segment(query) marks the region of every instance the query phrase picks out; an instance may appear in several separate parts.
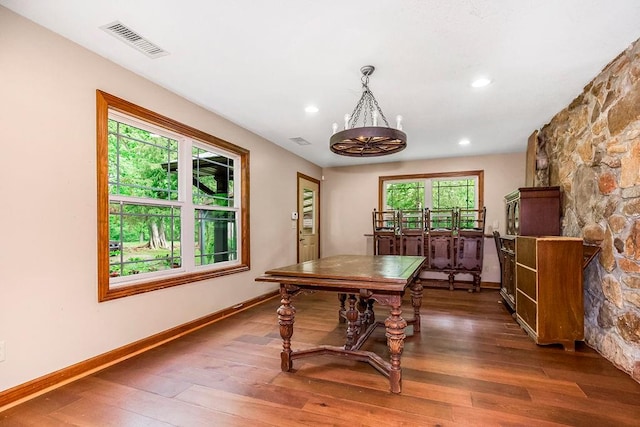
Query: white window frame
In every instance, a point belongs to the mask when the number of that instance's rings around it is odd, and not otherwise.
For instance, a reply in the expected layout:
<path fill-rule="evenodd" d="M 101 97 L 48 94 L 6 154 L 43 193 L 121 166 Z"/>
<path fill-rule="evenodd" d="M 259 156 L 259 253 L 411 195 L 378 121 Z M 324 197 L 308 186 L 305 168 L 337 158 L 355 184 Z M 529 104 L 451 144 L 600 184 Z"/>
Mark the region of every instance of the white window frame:
<path fill-rule="evenodd" d="M 205 270 L 210 269 L 214 266 L 221 267 L 234 266 L 240 263 L 239 255 L 242 250 L 242 244 L 241 233 L 243 224 L 240 212 L 240 208 L 242 181 L 241 175 L 234 172 L 233 191 L 233 206 L 229 207 L 222 206 L 200 205 L 193 202 L 192 191 L 194 186 L 188 185 L 187 193 L 185 201 L 186 209 L 190 210 L 190 217 L 182 222 L 183 226 L 187 224 L 191 238 L 194 242 L 195 224 L 195 220 L 194 216 L 196 210 L 225 211 L 235 213 L 236 221 L 236 251 L 237 255 L 235 260 L 197 266 L 195 263 L 195 245 L 188 245 L 189 253 L 183 256 L 183 260 L 190 260 L 186 267 L 198 270 Z M 188 147 L 188 158 L 192 159 L 192 149 L 194 146 L 210 152 L 224 156 L 233 160 L 234 164 L 234 170 L 241 164 L 241 157 L 224 150 L 190 139 L 190 143 Z M 187 161 L 187 174 L 189 182 L 193 174 L 192 161 Z"/>

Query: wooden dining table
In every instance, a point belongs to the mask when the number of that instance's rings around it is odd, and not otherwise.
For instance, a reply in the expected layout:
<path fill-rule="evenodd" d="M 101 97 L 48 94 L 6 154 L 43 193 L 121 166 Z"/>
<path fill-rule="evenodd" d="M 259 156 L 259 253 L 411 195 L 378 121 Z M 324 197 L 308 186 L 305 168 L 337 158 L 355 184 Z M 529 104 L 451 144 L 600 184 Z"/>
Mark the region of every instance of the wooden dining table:
<path fill-rule="evenodd" d="M 338 255 L 269 270 L 254 280 L 261 282 L 274 282 L 280 285 L 281 304 L 277 311 L 280 334 L 283 341 L 283 348 L 281 352 L 281 370 L 287 372 L 292 369 L 294 360 L 306 357 L 330 354 L 353 360 L 366 362 L 388 378 L 391 393 L 401 393 L 401 356 L 406 336 L 405 328 L 412 324 L 414 334 L 420 332 L 420 309 L 422 301 L 422 285 L 418 276 L 426 261 L 426 257 L 416 256 L 374 255 Z M 291 344 L 296 310 L 292 304 L 292 298 L 301 292 L 322 291 L 336 292 L 339 296 L 338 321 L 346 324 L 346 338 L 344 346 L 321 345 L 317 347 L 293 351 Z M 388 362 L 373 352 L 360 349 L 377 326 L 385 325 L 387 342 L 390 356 Z M 402 297 L 409 288 L 414 317 L 406 321 L 402 316 Z M 374 302 L 389 307 L 389 314 L 384 322 L 375 321 Z"/>

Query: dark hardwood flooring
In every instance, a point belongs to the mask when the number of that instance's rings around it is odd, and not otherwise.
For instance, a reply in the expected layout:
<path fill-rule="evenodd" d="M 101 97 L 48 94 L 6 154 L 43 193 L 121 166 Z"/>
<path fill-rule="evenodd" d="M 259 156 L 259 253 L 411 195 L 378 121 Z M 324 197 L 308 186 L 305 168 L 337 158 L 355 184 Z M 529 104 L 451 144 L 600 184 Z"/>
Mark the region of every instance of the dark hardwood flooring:
<path fill-rule="evenodd" d="M 560 346 L 536 346 L 511 318 L 494 289 L 475 293 L 425 288 L 421 335 L 413 336 L 409 326 L 403 356 L 403 394 L 389 394 L 387 379 L 367 364 L 323 356 L 294 361 L 294 373 L 281 373 L 279 355 L 281 344 L 275 311 L 280 300 L 274 299 L 0 413 L 0 426 L 298 426 L 438 426 L 459 425 L 543 426 L 560 425 L 591 426 L 640 426 L 640 385 L 581 342 L 574 353 L 563 351 Z M 293 338 L 293 349 L 343 342 L 345 324 L 337 324 L 337 294 L 318 293 L 294 298 L 297 314 Z M 383 327 L 371 336 L 366 349 L 387 354 Z M 386 318 L 386 307 L 377 306 L 377 318 Z M 405 314 L 412 313 L 407 300 Z"/>

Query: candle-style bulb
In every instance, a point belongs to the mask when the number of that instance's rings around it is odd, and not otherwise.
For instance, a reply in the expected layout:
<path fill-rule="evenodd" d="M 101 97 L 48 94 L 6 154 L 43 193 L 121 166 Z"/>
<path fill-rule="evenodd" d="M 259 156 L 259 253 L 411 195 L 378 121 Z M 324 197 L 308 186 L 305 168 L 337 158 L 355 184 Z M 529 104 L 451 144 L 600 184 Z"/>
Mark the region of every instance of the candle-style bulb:
<path fill-rule="evenodd" d="M 332 125 L 332 128 L 333 134 L 337 133 L 338 125 L 335 121 Z"/>
<path fill-rule="evenodd" d="M 378 119 L 378 115 L 377 111 L 374 110 L 372 113 L 372 122 L 374 127 L 378 126 L 377 125 Z"/>
<path fill-rule="evenodd" d="M 396 118 L 397 124 L 396 128 L 399 130 L 402 130 L 402 119 L 403 119 L 401 115 L 398 115 Z"/>
<path fill-rule="evenodd" d="M 345 130 L 349 128 L 349 122 L 350 116 L 349 114 L 345 114 L 344 119 L 344 128 Z"/>

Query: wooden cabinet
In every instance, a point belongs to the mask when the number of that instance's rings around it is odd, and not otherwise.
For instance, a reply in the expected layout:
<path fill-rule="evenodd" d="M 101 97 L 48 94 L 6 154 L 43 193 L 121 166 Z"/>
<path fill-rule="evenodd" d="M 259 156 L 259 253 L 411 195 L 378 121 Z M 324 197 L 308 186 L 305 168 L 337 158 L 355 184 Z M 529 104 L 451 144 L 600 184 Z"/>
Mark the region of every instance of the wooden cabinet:
<path fill-rule="evenodd" d="M 498 256 L 502 255 L 501 287 L 500 294 L 510 310 L 515 311 L 515 236 L 556 236 L 561 234 L 561 192 L 559 187 L 522 187 L 510 193 L 505 196 L 506 210 L 505 215 L 506 235 L 501 237 L 501 252 Z"/>
<path fill-rule="evenodd" d="M 501 271 L 501 286 L 500 293 L 503 299 L 508 305 L 512 312 L 515 311 L 515 236 L 503 236 L 499 238 L 499 252 Z"/>
<path fill-rule="evenodd" d="M 581 238 L 561 237 L 533 237 L 517 236 L 515 249 L 516 261 L 516 290 L 515 294 L 516 318 L 518 322 L 537 344 L 547 344 L 558 343 L 571 352 L 575 349 L 575 341 L 584 340 L 583 285 L 583 243 Z"/>
<path fill-rule="evenodd" d="M 524 187 L 512 192 L 505 196 L 506 206 L 506 235 L 537 236 L 553 236 L 560 235 L 561 199 L 560 187 Z"/>

